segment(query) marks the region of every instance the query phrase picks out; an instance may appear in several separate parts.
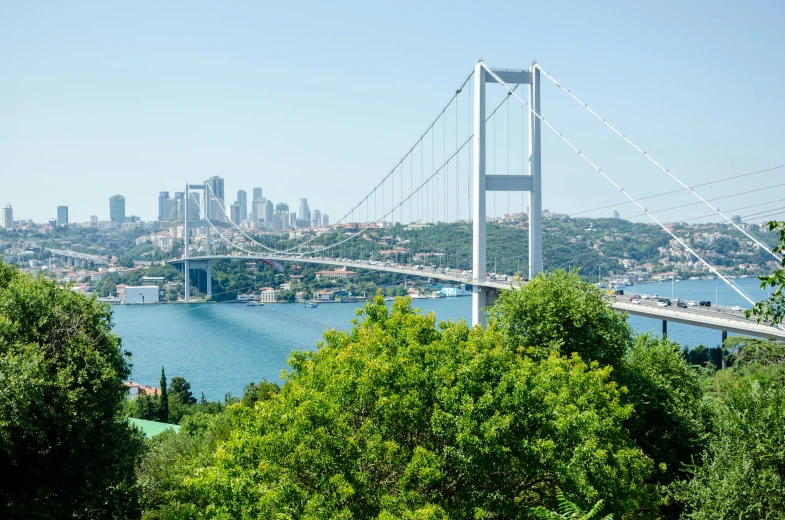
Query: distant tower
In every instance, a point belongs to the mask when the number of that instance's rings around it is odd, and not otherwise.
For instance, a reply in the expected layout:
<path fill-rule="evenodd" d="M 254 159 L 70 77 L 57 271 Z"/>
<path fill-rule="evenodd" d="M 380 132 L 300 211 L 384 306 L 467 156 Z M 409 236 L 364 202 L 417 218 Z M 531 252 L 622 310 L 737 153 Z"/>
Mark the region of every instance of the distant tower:
<path fill-rule="evenodd" d="M 311 212 L 306 198 L 300 198 L 299 214 L 298 212 L 300 220 L 304 220 L 311 221 Z"/>
<path fill-rule="evenodd" d="M 274 211 L 274 206 L 272 200 L 267 200 L 265 204 L 264 211 L 264 220 L 268 228 L 272 228 Z M 287 210 L 288 212 L 288 205 Z"/>
<path fill-rule="evenodd" d="M 9 202 L 5 207 L 0 210 L 0 227 L 5 229 L 9 229 L 13 228 L 14 223 L 13 216 L 13 211 L 12 207 Z"/>
<path fill-rule="evenodd" d="M 125 197 L 121 195 L 115 195 L 109 198 L 110 204 L 110 220 L 113 227 L 120 227 L 125 220 L 126 211 L 125 202 Z"/>
<path fill-rule="evenodd" d="M 620 217 L 620 213 L 619 215 L 618 211 L 614 210 L 613 213 L 613 218 L 615 219 L 619 219 Z"/>
<path fill-rule="evenodd" d="M 239 190 L 237 193 L 237 203 L 239 206 L 239 211 L 240 219 L 235 221 L 238 225 L 242 221 L 247 219 L 248 215 L 247 194 L 246 190 Z"/>
<path fill-rule="evenodd" d="M 312 227 L 320 227 L 321 225 L 322 218 L 320 210 L 317 209 L 313 211 L 312 216 Z"/>
<path fill-rule="evenodd" d="M 741 216 L 739 215 L 734 215 L 731 219 L 732 222 L 736 224 L 741 224 L 742 220 Z"/>
<path fill-rule="evenodd" d="M 68 210 L 68 206 L 57 206 L 57 226 L 67 226 L 69 223 Z"/>
<path fill-rule="evenodd" d="M 169 198 L 169 191 L 160 191 L 158 199 L 158 220 L 162 221 L 166 220 L 166 202 Z"/>
<path fill-rule="evenodd" d="M 226 221 L 227 217 L 222 209 L 229 211 L 225 203 L 224 190 L 224 179 L 219 176 L 213 176 L 204 182 L 204 184 L 209 186 L 209 188 L 206 192 L 205 197 L 209 197 L 209 201 L 207 207 L 209 211 L 207 218 L 214 221 Z"/>
<path fill-rule="evenodd" d="M 240 216 L 241 215 L 240 210 L 240 206 L 238 202 L 236 202 L 230 206 L 229 216 L 232 222 L 239 225 L 241 221 Z"/>
<path fill-rule="evenodd" d="M 329 222 L 330 221 L 329 216 L 328 214 L 323 214 L 321 218 L 323 227 L 327 227 L 330 225 Z"/>

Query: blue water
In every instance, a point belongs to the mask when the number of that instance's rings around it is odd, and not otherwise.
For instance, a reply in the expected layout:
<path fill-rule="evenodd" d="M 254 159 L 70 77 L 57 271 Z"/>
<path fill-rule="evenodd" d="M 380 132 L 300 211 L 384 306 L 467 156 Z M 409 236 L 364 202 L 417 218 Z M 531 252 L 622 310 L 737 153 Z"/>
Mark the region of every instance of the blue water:
<path fill-rule="evenodd" d="M 327 328 L 348 330 L 360 304 L 333 303 L 306 310 L 301 304 L 268 304 L 262 307 L 247 307 L 241 304 L 203 304 L 136 306 L 114 306 L 115 332 L 122 338 L 124 348 L 132 353 L 133 379 L 143 384 L 159 386 L 161 365 L 165 367 L 168 378 L 180 375 L 190 381 L 195 395 L 203 393 L 210 400 L 223 399 L 227 392 L 240 396 L 245 383 L 264 379 L 278 382 L 291 350 L 313 350 Z M 425 312 L 435 311 L 438 320 L 470 319 L 471 297 L 414 300 L 413 304 Z M 704 345 L 717 346 L 721 341 L 721 332 L 669 322 L 668 337 L 686 346 Z M 710 300 L 716 305 L 714 280 L 690 280 L 673 283 L 673 296 L 689 300 Z M 721 282 L 716 286 L 720 304 L 749 307 L 749 303 Z M 632 316 L 629 321 L 636 331 L 661 333 L 661 321 Z M 635 292 L 671 297 L 671 283 L 636 285 Z M 757 300 L 768 295 L 758 289 L 759 283 L 756 279 L 738 279 L 736 283 Z"/>

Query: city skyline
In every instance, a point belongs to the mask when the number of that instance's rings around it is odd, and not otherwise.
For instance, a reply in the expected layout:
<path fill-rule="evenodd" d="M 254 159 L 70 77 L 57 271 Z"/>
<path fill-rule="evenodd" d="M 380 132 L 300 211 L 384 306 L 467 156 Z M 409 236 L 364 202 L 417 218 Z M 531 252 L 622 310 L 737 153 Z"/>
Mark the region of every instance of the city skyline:
<path fill-rule="evenodd" d="M 158 216 L 154 185 L 182 190 L 186 182 L 200 182 L 217 174 L 233 178 L 226 195 L 264 180 L 266 190 L 295 206 L 303 191 L 315 192 L 331 205 L 321 209 L 338 217 L 352 207 L 400 160 L 480 57 L 495 67 L 528 67 L 534 59 L 691 185 L 784 164 L 780 144 L 785 133 L 785 112 L 777 87 L 785 74 L 776 64 L 785 52 L 783 4 L 753 3 L 740 10 L 731 4 L 712 4 L 710 18 L 702 6 L 668 1 L 653 10 L 645 6 L 575 6 L 568 17 L 558 5 L 509 6 L 509 15 L 497 20 L 495 35 L 475 31 L 476 16 L 445 3 L 423 7 L 406 2 L 391 16 L 381 16 L 373 6 L 360 10 L 343 5 L 261 6 L 242 2 L 233 5 L 182 9 L 177 6 L 137 7 L 96 4 L 39 8 L 23 3 L 9 6 L 0 22 L 4 59 L 0 95 L 0 167 L 4 174 L 3 200 L 12 202 L 15 219 L 43 222 L 54 217 L 57 205 L 69 205 L 71 222 L 102 213 L 105 199 L 119 192 L 127 198 L 127 212 L 152 221 Z M 549 119 L 637 198 L 677 187 L 635 154 L 552 84 L 543 85 L 543 109 Z M 543 204 L 555 211 L 570 213 L 623 202 L 623 198 L 584 165 L 552 134 L 543 139 Z M 705 188 L 705 197 L 739 194 L 749 188 L 772 186 L 785 177 L 779 172 Z M 488 155 L 489 167 L 505 172 L 508 156 L 515 167 L 522 159 L 504 150 L 507 113 L 502 111 L 488 142 L 499 130 L 498 153 Z M 280 81 L 280 72 L 304 64 L 321 85 L 317 89 Z M 743 63 L 743 110 L 734 110 L 727 101 L 739 97 L 738 85 L 716 75 Z M 508 213 L 508 198 L 488 201 L 489 214 Z M 662 217 L 673 221 L 703 214 L 698 207 Z M 282 29 L 293 15 L 299 20 L 294 38 Z M 760 201 L 753 195 L 741 195 L 731 208 Z M 526 31 L 518 30 L 521 18 L 538 20 Z M 489 88 L 489 102 L 496 102 L 505 92 Z M 321 46 L 306 45 L 304 35 L 320 37 Z M 523 201 L 511 198 L 510 211 L 522 210 Z M 679 206 L 678 195 L 658 207 Z M 618 208 L 622 219 L 635 213 Z M 106 23 L 91 23 L 97 12 Z"/>

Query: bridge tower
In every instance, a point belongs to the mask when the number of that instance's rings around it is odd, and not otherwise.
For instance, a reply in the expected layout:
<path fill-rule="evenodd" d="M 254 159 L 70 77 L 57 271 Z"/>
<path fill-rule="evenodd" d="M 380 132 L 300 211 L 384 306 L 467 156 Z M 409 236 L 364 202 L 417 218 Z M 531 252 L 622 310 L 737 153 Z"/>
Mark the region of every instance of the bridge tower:
<path fill-rule="evenodd" d="M 529 114 L 529 175 L 500 175 L 495 172 L 486 176 L 486 125 L 485 84 L 498 82 L 487 70 L 482 61 L 475 65 L 474 78 L 474 129 L 472 174 L 473 196 L 472 218 L 473 222 L 472 325 L 484 325 L 483 308 L 492 305 L 498 297 L 498 291 L 481 286 L 486 280 L 486 191 L 524 191 L 529 193 L 528 223 L 529 227 L 529 278 L 533 278 L 542 271 L 542 213 L 541 190 L 541 130 L 540 119 L 533 114 L 540 114 L 540 71 L 533 65 L 527 70 L 490 69 L 503 82 L 509 84 L 529 84 L 529 105 L 534 113 Z"/>
<path fill-rule="evenodd" d="M 187 184 L 185 189 L 184 226 L 184 285 L 184 298 L 187 303 L 190 299 L 190 269 L 200 269 L 205 271 L 206 281 L 206 293 L 208 297 L 212 297 L 212 288 L 211 257 L 211 226 L 205 215 L 209 215 L 210 198 L 207 184 Z M 206 240 L 205 249 L 207 259 L 191 258 L 189 250 L 190 240 L 190 227 L 204 227 Z M 202 191 L 202 204 L 199 212 L 200 218 L 192 221 L 190 207 L 197 202 L 194 198 L 192 191 Z"/>

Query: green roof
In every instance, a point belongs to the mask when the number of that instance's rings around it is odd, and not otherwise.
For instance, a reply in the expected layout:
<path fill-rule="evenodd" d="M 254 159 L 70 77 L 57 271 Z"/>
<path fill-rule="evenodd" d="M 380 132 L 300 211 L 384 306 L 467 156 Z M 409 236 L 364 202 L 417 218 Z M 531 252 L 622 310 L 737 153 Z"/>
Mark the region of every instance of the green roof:
<path fill-rule="evenodd" d="M 175 432 L 179 432 L 180 426 L 166 423 L 133 418 L 129 418 L 128 421 L 132 424 L 140 429 L 147 438 L 152 437 L 161 433 L 169 429 L 173 429 Z"/>

